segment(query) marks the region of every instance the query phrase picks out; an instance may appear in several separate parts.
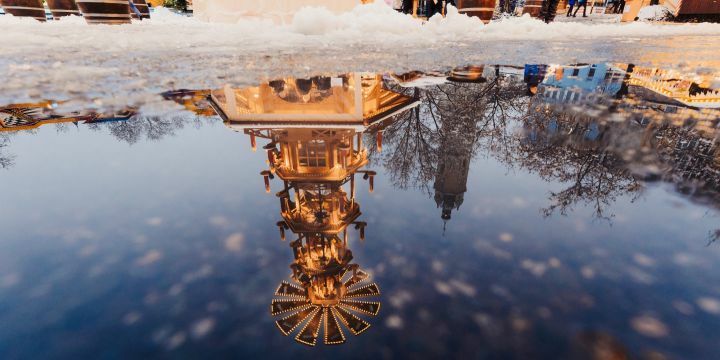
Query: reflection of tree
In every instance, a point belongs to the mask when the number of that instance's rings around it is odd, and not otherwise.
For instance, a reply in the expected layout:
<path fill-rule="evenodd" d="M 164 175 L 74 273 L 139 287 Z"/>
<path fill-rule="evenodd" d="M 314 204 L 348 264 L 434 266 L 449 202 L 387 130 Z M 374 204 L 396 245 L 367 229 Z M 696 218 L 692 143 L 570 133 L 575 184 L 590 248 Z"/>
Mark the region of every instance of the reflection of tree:
<path fill-rule="evenodd" d="M 107 129 L 115 138 L 133 145 L 144 138 L 148 140 L 158 140 L 168 136 L 174 136 L 178 130 L 182 129 L 188 124 L 193 121 L 194 117 L 182 116 L 172 116 L 165 115 L 161 116 L 136 116 L 128 120 L 93 124 L 88 125 L 94 130 Z"/>
<path fill-rule="evenodd" d="M 485 82 L 450 82 L 426 88 L 402 88 L 398 86 L 391 86 L 393 90 L 414 96 L 421 102 L 420 106 L 403 113 L 388 127 L 384 131 L 384 150 L 382 155 L 373 154 L 373 160 L 381 162 L 391 176 L 394 185 L 400 188 L 413 187 L 422 187 L 429 191 L 429 184 L 437 174 L 439 156 L 443 148 L 450 147 L 461 149 L 469 149 L 474 154 L 479 146 L 502 148 L 502 142 L 506 140 L 508 128 L 506 124 L 511 116 L 518 113 L 526 101 L 524 85 L 505 76 L 496 76 Z"/>
<path fill-rule="evenodd" d="M 538 97 L 529 103 L 524 83 L 509 77 L 496 76 L 483 83 L 448 83 L 423 89 L 394 89 L 414 94 L 422 104 L 414 110 L 400 115 L 398 120 L 384 131 L 385 151 L 381 156 L 376 154 L 398 187 L 418 186 L 429 190 L 429 184 L 437 174 L 445 155 L 453 151 L 489 154 L 507 166 L 520 168 L 536 174 L 546 181 L 564 184 L 564 188 L 550 194 L 550 205 L 543 209 L 543 215 L 549 216 L 555 213 L 566 214 L 579 204 L 590 206 L 598 218 L 611 219 L 606 209 L 621 197 L 630 195 L 633 201 L 642 194 L 642 181 L 654 178 L 648 171 L 668 171 L 661 178 L 677 184 L 679 192 L 686 182 L 679 179 L 703 179 L 702 184 L 718 184 L 717 166 L 716 153 L 707 147 L 707 141 L 698 140 L 696 135 L 679 131 L 674 122 L 664 122 L 665 126 L 648 126 L 648 121 L 652 124 L 662 123 L 668 114 L 654 112 L 651 121 L 644 107 L 622 100 L 616 104 L 588 104 L 586 109 L 594 109 L 591 116 L 566 107 L 546 104 Z M 626 121 L 605 122 L 613 113 Z M 698 192 L 698 186 L 691 191 Z"/>
<path fill-rule="evenodd" d="M 176 115 L 146 116 L 135 116 L 129 119 L 120 117 L 112 121 L 107 121 L 84 123 L 91 129 L 95 131 L 107 131 L 119 140 L 132 144 L 136 143 L 144 138 L 148 140 L 158 140 L 168 136 L 174 136 L 177 132 L 188 124 L 192 124 L 197 127 L 203 123 L 204 118 L 196 116 L 189 116 L 184 114 Z M 35 129 L 10 132 L 0 132 L 0 168 L 8 168 L 14 165 L 15 156 L 5 153 L 4 150 L 10 145 L 10 139 L 14 134 L 23 133 L 37 133 Z M 78 122 L 73 123 L 59 123 L 53 125 L 59 134 L 67 133 L 72 126 L 78 126 Z"/>
<path fill-rule="evenodd" d="M 720 229 L 716 229 L 718 230 L 711 231 L 709 232 L 708 237 L 708 246 L 709 246 L 715 243 L 719 240 L 720 240 Z"/>
<path fill-rule="evenodd" d="M 5 154 L 3 149 L 8 146 L 9 142 L 9 135 L 5 133 L 0 133 L 0 168 L 8 168 L 13 165 L 14 161 L 14 156 Z"/>
<path fill-rule="evenodd" d="M 513 153 L 514 163 L 525 169 L 537 173 L 543 180 L 559 182 L 570 185 L 559 192 L 551 192 L 551 205 L 542 210 L 545 216 L 549 216 L 557 211 L 564 215 L 571 211 L 574 205 L 581 203 L 592 206 L 596 217 L 608 219 L 613 216 L 606 213 L 605 208 L 615 202 L 618 197 L 631 194 L 636 198 L 642 189 L 642 185 L 625 166 L 625 161 L 608 147 L 611 128 L 601 125 L 587 117 L 540 111 L 531 107 L 530 115 L 525 120 L 525 136 L 518 138 Z"/>
<path fill-rule="evenodd" d="M 399 188 L 406 188 L 410 186 L 417 186 L 426 187 L 435 174 L 435 165 L 437 161 L 437 155 L 435 148 L 437 141 L 437 123 L 433 121 L 427 122 L 426 111 L 427 107 L 421 105 L 398 115 L 395 121 L 384 130 L 384 146 L 385 150 L 379 159 L 390 174 L 391 181 Z M 413 95 L 421 99 L 425 105 L 427 100 L 423 98 L 423 92 L 419 89 L 413 89 Z M 372 154 L 375 159 L 379 158 L 379 154 Z"/>
<path fill-rule="evenodd" d="M 665 123 L 659 124 L 652 124 L 647 128 L 648 136 L 652 138 L 654 147 L 657 151 L 660 161 L 666 164 L 666 170 L 662 175 L 663 179 L 673 182 L 681 193 L 689 193 L 706 197 L 713 197 L 720 203 L 720 195 L 717 188 L 720 187 L 720 151 L 717 145 L 717 139 L 700 133 L 694 126 L 676 126 Z"/>

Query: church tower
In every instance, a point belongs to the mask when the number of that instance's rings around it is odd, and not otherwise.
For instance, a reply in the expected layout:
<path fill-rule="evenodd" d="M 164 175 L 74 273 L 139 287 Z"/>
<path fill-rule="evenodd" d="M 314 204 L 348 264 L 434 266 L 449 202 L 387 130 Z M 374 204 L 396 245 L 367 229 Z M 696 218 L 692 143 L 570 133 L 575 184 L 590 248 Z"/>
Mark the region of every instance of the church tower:
<path fill-rule="evenodd" d="M 452 210 L 459 210 L 464 200 L 464 195 L 467 190 L 467 184 L 472 153 L 472 144 L 462 140 L 468 137 L 454 132 L 443 124 L 443 138 L 440 149 L 440 154 L 438 162 L 438 170 L 434 185 L 435 194 L 434 198 L 438 208 L 442 209 L 441 216 L 443 220 L 450 220 L 452 215 Z"/>

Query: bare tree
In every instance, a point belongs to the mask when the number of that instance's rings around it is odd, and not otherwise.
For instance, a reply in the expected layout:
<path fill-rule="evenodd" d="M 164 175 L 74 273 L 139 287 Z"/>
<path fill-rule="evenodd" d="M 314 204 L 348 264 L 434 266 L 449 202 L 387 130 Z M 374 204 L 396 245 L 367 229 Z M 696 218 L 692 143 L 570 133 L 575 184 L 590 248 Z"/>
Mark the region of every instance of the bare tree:
<path fill-rule="evenodd" d="M 624 159 L 609 146 L 616 134 L 612 126 L 604 125 L 595 118 L 574 114 L 568 111 L 558 113 L 534 104 L 529 108 L 528 116 L 524 118 L 524 131 L 515 140 L 517 145 L 513 152 L 514 163 L 525 169 L 537 173 L 543 180 L 569 184 L 565 189 L 550 194 L 551 205 L 541 210 L 546 217 L 556 212 L 566 215 L 576 204 L 583 203 L 592 207 L 597 218 L 609 220 L 614 216 L 605 210 L 621 196 L 632 195 L 633 202 L 641 193 L 643 188 L 640 182 L 627 167 Z"/>
<path fill-rule="evenodd" d="M 480 82 L 450 82 L 425 88 L 405 88 L 395 85 L 387 85 L 393 90 L 413 96 L 420 101 L 420 106 L 397 116 L 389 127 L 384 130 L 385 151 L 381 154 L 372 153 L 371 157 L 382 164 L 390 174 L 394 185 L 400 188 L 418 187 L 430 192 L 430 184 L 437 174 L 439 155 L 444 148 L 451 147 L 470 152 L 471 157 L 476 155 L 479 146 L 503 148 L 498 145 L 507 140 L 507 124 L 512 114 L 519 114 L 523 104 L 527 103 L 524 84 L 504 76 L 496 76 L 488 81 Z"/>
<path fill-rule="evenodd" d="M 14 156 L 12 155 L 5 154 L 3 149 L 9 145 L 10 139 L 9 135 L 5 133 L 0 133 L 0 168 L 4 168 L 3 169 L 11 167 L 14 163 Z"/>
<path fill-rule="evenodd" d="M 97 130 L 106 129 L 116 138 L 129 144 L 134 144 L 143 139 L 152 140 L 159 140 L 168 136 L 174 136 L 178 131 L 193 121 L 193 116 L 135 116 L 127 120 L 88 124 L 91 128 Z"/>

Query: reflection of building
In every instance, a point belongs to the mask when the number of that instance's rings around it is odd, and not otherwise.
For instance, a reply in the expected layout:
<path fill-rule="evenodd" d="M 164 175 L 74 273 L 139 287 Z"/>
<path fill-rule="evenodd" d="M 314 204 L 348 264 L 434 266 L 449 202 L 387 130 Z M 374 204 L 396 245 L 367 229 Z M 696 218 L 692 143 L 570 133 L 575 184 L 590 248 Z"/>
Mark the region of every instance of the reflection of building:
<path fill-rule="evenodd" d="M 356 300 L 379 296 L 379 288 L 375 283 L 366 284 L 370 276 L 353 263 L 353 255 L 348 246 L 348 227 L 352 226 L 360 232 L 360 239 L 364 239 L 366 223 L 356 220 L 362 215 L 355 197 L 356 174 L 360 174 L 372 184 L 375 173 L 362 169 L 368 162 L 366 149 L 363 144 L 363 133 L 370 131 L 379 133 L 392 119 L 392 115 L 415 104 L 415 99 L 382 88 L 381 76 L 350 74 L 334 78 L 286 79 L 269 82 L 256 87 L 239 89 L 227 88 L 211 92 L 211 102 L 229 128 L 249 134 L 253 150 L 259 137 L 270 141 L 262 148 L 267 152 L 269 169 L 263 172 L 266 190 L 270 191 L 270 180 L 277 176 L 283 181 L 283 189 L 278 192 L 282 219 L 277 225 L 284 241 L 288 230 L 295 236 L 290 243 L 294 257 L 291 280 L 280 283 L 271 306 L 271 315 L 283 317 L 275 322 L 282 333 L 287 336 L 304 324 L 295 337 L 298 342 L 314 347 L 322 329 L 325 345 L 345 343 L 345 336 L 340 324 L 357 336 L 371 325 L 355 314 L 377 315 L 381 306 L 378 301 Z"/>
<path fill-rule="evenodd" d="M 278 151 L 272 146 L 266 146 L 270 159 L 270 170 L 264 173 L 267 179 L 274 172 L 284 183 L 284 189 L 278 193 L 282 219 L 278 224 L 283 240 L 288 229 L 296 236 L 290 243 L 295 259 L 291 265 L 293 282 L 282 282 L 276 293 L 277 299 L 273 300 L 271 310 L 272 315 L 289 314 L 275 322 L 282 333 L 288 335 L 307 319 L 306 324 L 295 338 L 300 343 L 315 346 L 321 327 L 324 332 L 324 341 L 327 345 L 345 343 L 345 337 L 339 324 L 343 323 L 355 336 L 368 328 L 369 324 L 352 313 L 357 311 L 371 315 L 378 315 L 380 302 L 353 300 L 380 295 L 376 284 L 361 285 L 370 276 L 353 263 L 352 251 L 348 247 L 348 227 L 352 225 L 360 231 L 360 238 L 364 239 L 365 223 L 356 221 L 361 214 L 359 206 L 355 199 L 355 174 L 367 162 L 364 149 L 354 151 L 349 144 L 353 142 L 354 133 L 347 130 L 316 129 L 278 129 L 268 131 L 272 141 L 280 144 L 282 151 Z"/>
<path fill-rule="evenodd" d="M 88 111 L 65 113 L 59 113 L 55 110 L 58 104 L 52 101 L 29 104 L 17 104 L 0 107 L 0 132 L 7 131 L 17 131 L 34 129 L 47 124 L 70 123 L 95 123 L 113 121 L 122 121 L 127 120 L 135 115 L 135 111 L 131 109 L 126 110 L 113 114 L 103 114 L 92 111 Z"/>
<path fill-rule="evenodd" d="M 229 87 L 211 92 L 211 98 L 221 116 L 232 125 L 250 125 L 254 124 L 277 125 L 292 125 L 294 121 L 301 121 L 303 125 L 321 125 L 333 127 L 343 126 L 356 128 L 378 122 L 413 105 L 415 100 L 401 94 L 383 88 L 382 76 L 373 74 L 349 74 L 338 77 L 315 77 L 308 79 L 282 79 L 269 82 L 256 87 L 238 89 Z"/>
<path fill-rule="evenodd" d="M 629 91 L 647 101 L 676 107 L 707 108 L 720 108 L 720 90 L 711 88 L 712 78 L 698 75 L 690 78 L 685 74 L 676 71 L 639 67 L 634 65 L 618 64 L 591 64 L 593 65 L 551 66 L 534 66 L 526 65 L 526 74 L 525 79 L 530 85 L 534 85 L 541 76 L 542 80 L 538 87 L 538 94 L 544 101 L 552 103 L 595 103 L 599 98 L 627 94 L 622 92 L 624 84 Z M 532 70 L 546 68 L 547 72 L 543 71 Z"/>
<path fill-rule="evenodd" d="M 216 113 L 210 104 L 208 98 L 210 91 L 208 90 L 178 90 L 176 91 L 171 91 L 163 93 L 162 95 L 165 99 L 173 101 L 184 106 L 186 110 L 193 112 L 197 115 L 206 116 L 215 116 Z"/>
<path fill-rule="evenodd" d="M 590 65 L 554 66 L 549 67 L 543 81 L 538 87 L 538 95 L 548 102 L 563 103 L 571 103 L 594 102 L 598 96 L 613 96 L 621 89 L 624 76 L 624 72 L 607 64 L 594 64 Z"/>
<path fill-rule="evenodd" d="M 683 107 L 704 108 L 720 108 L 720 90 L 710 88 L 711 79 L 701 77 L 695 78 L 689 78 L 684 74 L 674 71 L 670 71 L 654 68 L 645 68 L 636 66 L 631 73 L 627 86 L 643 88 L 638 92 L 647 100 Z"/>
<path fill-rule="evenodd" d="M 600 186 L 586 186 L 587 190 L 582 189 L 581 179 L 603 179 L 597 184 L 612 184 L 612 180 L 627 177 L 633 181 L 659 179 L 672 183 L 682 192 L 691 194 L 698 199 L 719 199 L 717 189 L 720 184 L 720 152 L 717 123 L 720 118 L 715 99 L 720 93 L 710 87 L 714 80 L 700 75 L 690 76 L 679 72 L 619 64 L 611 66 L 623 74 L 623 91 L 618 92 L 614 100 L 603 96 L 603 90 L 595 85 L 596 92 L 584 96 L 582 105 L 595 105 L 602 102 L 589 100 L 605 98 L 609 101 L 589 111 L 585 108 L 565 108 L 553 106 L 559 102 L 575 102 L 573 98 L 551 95 L 552 88 L 542 89 L 531 103 L 524 125 L 525 136 L 523 143 L 535 157 L 545 152 L 548 165 L 557 165 L 562 171 L 545 167 L 539 172 L 556 176 L 566 175 L 571 163 L 570 159 L 579 159 L 577 168 L 589 167 L 594 163 L 602 176 L 593 175 L 590 171 L 578 171 L 578 176 L 567 177 L 567 181 L 574 181 L 578 184 L 574 190 L 578 197 L 596 194 Z M 609 121 L 616 115 L 626 121 Z M 558 202 L 562 207 L 569 203 L 564 199 Z M 603 173 L 615 173 L 605 177 Z M 636 189 L 633 184 L 627 189 Z M 623 186 L 615 186 L 622 191 Z"/>
<path fill-rule="evenodd" d="M 442 141 L 440 145 L 440 153 L 438 161 L 438 172 L 435 180 L 434 187 L 435 193 L 434 198 L 438 208 L 442 209 L 442 219 L 447 220 L 451 219 L 453 209 L 459 209 L 464 200 L 464 195 L 467 190 L 467 184 L 474 141 L 467 141 L 470 136 L 459 129 L 449 129 L 447 124 L 444 121 L 442 131 Z"/>
<path fill-rule="evenodd" d="M 436 115 L 440 123 L 437 165 L 434 186 L 434 199 L 438 208 L 441 208 L 441 218 L 446 222 L 451 219 L 453 210 L 459 210 L 464 201 L 464 196 L 467 191 L 467 187 L 470 165 L 478 137 L 478 123 L 484 115 L 483 102 L 492 102 L 487 98 L 481 100 L 479 96 L 474 98 L 472 106 L 483 110 L 470 114 L 462 112 L 463 104 L 452 101 L 443 97 L 437 99 Z M 519 75 L 518 69 L 506 66 L 476 66 L 462 69 L 455 69 L 448 79 L 455 84 L 454 88 L 461 93 L 453 95 L 461 96 L 479 91 L 482 96 L 490 92 L 498 82 L 499 78 L 511 78 Z M 468 73 L 475 76 L 458 77 L 459 73 Z M 475 83 L 461 85 L 458 83 Z"/>

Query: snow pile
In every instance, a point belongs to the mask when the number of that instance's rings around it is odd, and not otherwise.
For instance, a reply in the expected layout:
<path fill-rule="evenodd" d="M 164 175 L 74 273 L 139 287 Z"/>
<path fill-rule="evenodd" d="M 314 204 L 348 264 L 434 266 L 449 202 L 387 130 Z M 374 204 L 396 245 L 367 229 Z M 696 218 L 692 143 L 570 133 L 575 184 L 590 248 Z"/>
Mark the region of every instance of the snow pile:
<path fill-rule="evenodd" d="M 213 22 L 236 23 L 243 20 L 248 17 L 253 17 L 267 19 L 271 20 L 277 23 L 286 23 L 289 18 L 303 7 L 322 7 L 332 12 L 337 14 L 350 11 L 355 7 L 360 4 L 360 0 L 248 0 L 195 0 L 193 6 L 195 18 L 205 21 Z"/>
<path fill-rule="evenodd" d="M 335 15 L 325 8 L 303 7 L 305 8 L 300 9 L 292 21 L 292 30 L 297 33 L 307 35 L 320 35 L 337 30 L 339 28 L 343 25 Z"/>
<path fill-rule="evenodd" d="M 425 23 L 421 22 L 409 15 L 399 13 L 383 3 L 376 3 L 356 7 L 353 11 L 340 14 L 336 14 L 322 7 L 303 7 L 294 15 L 289 30 L 295 33 L 305 35 L 324 35 L 344 41 L 355 41 L 359 39 L 381 39 L 385 41 L 396 40 L 400 41 L 407 40 L 418 42 L 425 42 L 440 39 L 447 39 L 462 36 L 466 37 L 470 34 L 481 30 L 483 23 L 477 18 L 461 15 L 454 7 L 450 7 L 446 18 L 439 15 L 435 16 Z"/>
<path fill-rule="evenodd" d="M 484 24 L 478 17 L 469 17 L 463 14 L 460 14 L 455 7 L 449 6 L 445 17 L 438 14 L 430 18 L 424 27 L 428 31 L 433 33 L 437 36 L 444 34 L 455 37 L 461 37 L 470 35 L 475 31 L 482 31 Z"/>
<path fill-rule="evenodd" d="M 669 26 L 637 22 L 630 24 L 545 23 L 527 16 L 505 19 L 485 25 L 478 19 L 464 16 L 451 7 L 446 18 L 437 16 L 424 23 L 393 10 L 383 2 L 355 7 L 351 12 L 337 13 L 316 7 L 302 8 L 286 25 L 279 25 L 268 19 L 249 17 L 237 23 L 208 23 L 180 15 L 163 8 L 156 9 L 151 20 L 121 26 L 87 25 L 80 17 L 70 17 L 57 21 L 42 23 L 29 19 L 0 16 L 0 79 L 0 104 L 34 101 L 40 98 L 94 100 L 98 105 L 134 103 L 164 91 L 181 88 L 218 88 L 225 84 L 251 85 L 261 78 L 290 75 L 302 76 L 318 72 L 440 70 L 459 65 L 490 63 L 514 64 L 621 61 L 641 63 L 663 58 L 672 65 L 691 63 L 691 56 L 697 56 L 705 66 L 720 50 L 720 24 L 686 24 Z M 669 41 L 672 36 L 693 36 L 695 40 Z M 676 51 L 674 47 L 682 47 L 682 55 L 662 53 Z M 632 46 L 623 45 L 622 41 L 632 41 Z"/>
<path fill-rule="evenodd" d="M 672 14 L 670 10 L 666 7 L 662 5 L 655 5 L 643 7 L 640 11 L 637 18 L 641 21 L 663 21 L 672 19 Z"/>

